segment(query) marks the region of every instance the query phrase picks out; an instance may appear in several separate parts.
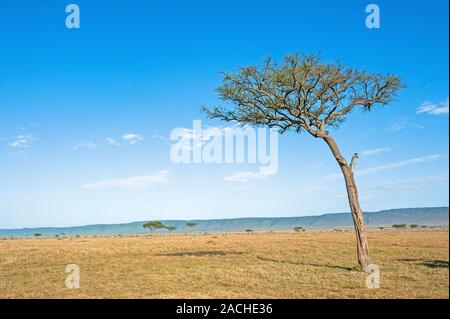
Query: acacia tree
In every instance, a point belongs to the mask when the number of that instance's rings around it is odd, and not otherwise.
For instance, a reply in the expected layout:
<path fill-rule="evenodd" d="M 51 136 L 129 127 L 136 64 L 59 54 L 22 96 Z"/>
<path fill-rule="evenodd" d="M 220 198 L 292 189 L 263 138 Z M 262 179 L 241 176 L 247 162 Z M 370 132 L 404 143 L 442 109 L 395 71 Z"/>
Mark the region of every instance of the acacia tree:
<path fill-rule="evenodd" d="M 186 225 L 188 227 L 191 229 L 197 225 L 197 223 L 193 222 L 187 222 Z"/>
<path fill-rule="evenodd" d="M 281 134 L 291 130 L 297 133 L 305 131 L 314 137 L 324 140 L 330 149 L 342 172 L 345 181 L 349 204 L 356 232 L 358 263 L 364 271 L 370 263 L 363 212 L 360 205 L 354 175 L 354 167 L 358 156 L 355 152 L 349 164 L 329 132 L 330 128 L 337 128 L 351 111 L 356 108 L 368 111 L 379 105 L 385 105 L 392 101 L 403 86 L 402 82 L 398 76 L 375 74 L 348 67 L 338 62 L 323 63 L 317 55 L 286 55 L 280 63 L 275 62 L 268 58 L 262 66 L 251 66 L 242 68 L 236 73 L 224 73 L 223 84 L 216 90 L 222 99 L 233 106 L 229 108 L 225 107 L 203 108 L 208 117 L 227 121 L 236 121 L 242 125 L 261 126 L 278 129 Z"/>
<path fill-rule="evenodd" d="M 169 226 L 164 226 L 164 228 L 168 230 L 170 232 L 171 232 L 177 229 L 177 227 L 168 225 Z"/>
<path fill-rule="evenodd" d="M 170 232 L 177 229 L 177 227 L 168 225 L 164 225 L 162 222 L 158 221 L 151 221 L 143 224 L 143 228 L 147 228 L 152 232 L 159 229 L 165 229 L 169 231 Z"/>
<path fill-rule="evenodd" d="M 158 229 L 162 229 L 166 227 L 167 226 L 163 225 L 160 221 L 149 221 L 151 222 L 144 223 L 143 226 L 145 228 L 147 228 L 152 232 Z"/>

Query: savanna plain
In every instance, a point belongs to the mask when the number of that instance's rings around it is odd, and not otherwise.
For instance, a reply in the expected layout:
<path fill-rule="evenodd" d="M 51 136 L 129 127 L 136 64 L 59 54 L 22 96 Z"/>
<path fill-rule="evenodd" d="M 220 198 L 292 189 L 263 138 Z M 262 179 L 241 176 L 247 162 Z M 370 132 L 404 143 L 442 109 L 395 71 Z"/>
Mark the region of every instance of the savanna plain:
<path fill-rule="evenodd" d="M 0 298 L 449 298 L 449 239 L 448 229 L 426 230 L 369 230 L 368 235 L 372 262 L 380 268 L 380 289 L 368 289 L 365 284 L 367 273 L 358 270 L 356 258 L 354 232 L 349 230 L 332 231 L 220 233 L 145 235 L 98 237 L 75 237 L 8 239 L 0 239 Z M 66 289 L 67 264 L 77 264 L 80 269 L 80 289 Z"/>

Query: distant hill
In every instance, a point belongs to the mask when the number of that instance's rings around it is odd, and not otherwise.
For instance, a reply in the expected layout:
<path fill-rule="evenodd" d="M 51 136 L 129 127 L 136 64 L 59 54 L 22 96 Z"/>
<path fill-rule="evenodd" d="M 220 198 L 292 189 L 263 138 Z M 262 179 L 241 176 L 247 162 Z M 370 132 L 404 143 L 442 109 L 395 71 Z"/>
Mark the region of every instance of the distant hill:
<path fill-rule="evenodd" d="M 354 228 L 350 213 L 335 213 L 316 216 L 290 217 L 218 219 L 204 220 L 193 220 L 197 225 L 190 230 L 186 225 L 187 220 L 163 220 L 164 224 L 178 227 L 174 232 L 230 232 L 243 231 L 247 229 L 258 230 L 291 230 L 298 225 L 308 229 Z M 449 226 L 449 207 L 432 207 L 430 208 L 409 208 L 385 210 L 377 212 L 365 212 L 367 227 L 389 227 L 395 224 L 415 224 L 427 226 Z M 33 236 L 36 232 L 45 236 L 65 235 L 69 236 L 78 235 L 96 235 L 100 236 L 111 235 L 143 234 L 149 232 L 141 226 L 146 221 L 140 221 L 123 224 L 107 224 L 67 227 L 32 228 L 16 229 L 0 229 L 0 237 L 24 237 Z"/>

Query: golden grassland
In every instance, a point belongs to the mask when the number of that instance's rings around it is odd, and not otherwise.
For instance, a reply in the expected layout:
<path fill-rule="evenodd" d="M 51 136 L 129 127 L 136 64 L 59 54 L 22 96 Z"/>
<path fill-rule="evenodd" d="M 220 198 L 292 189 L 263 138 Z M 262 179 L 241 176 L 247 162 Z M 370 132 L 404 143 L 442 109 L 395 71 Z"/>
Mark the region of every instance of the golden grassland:
<path fill-rule="evenodd" d="M 357 270 L 354 233 L 350 231 L 340 232 L 327 231 L 287 232 L 199 234 L 182 234 L 143 236 L 18 239 L 0 240 L 0 298 L 449 298 L 449 243 L 448 230 L 387 231 L 373 230 L 368 233 L 372 260 L 381 269 L 381 286 L 378 290 L 365 288 L 366 274 Z M 79 289 L 69 289 L 65 287 L 66 264 L 76 264 L 80 266 L 81 278 Z"/>

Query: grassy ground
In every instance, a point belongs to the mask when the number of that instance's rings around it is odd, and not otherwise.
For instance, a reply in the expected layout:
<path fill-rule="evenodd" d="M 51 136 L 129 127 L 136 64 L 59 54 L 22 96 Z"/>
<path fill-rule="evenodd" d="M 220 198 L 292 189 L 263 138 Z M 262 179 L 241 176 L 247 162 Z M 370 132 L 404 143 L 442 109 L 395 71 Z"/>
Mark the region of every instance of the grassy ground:
<path fill-rule="evenodd" d="M 96 238 L 56 238 L 0 240 L 0 298 L 21 297 L 78 298 L 82 297 L 97 298 L 235 298 L 437 298 L 449 298 L 449 253 L 448 230 L 435 231 L 370 231 L 369 238 L 372 259 L 381 269 L 381 286 L 378 290 L 365 288 L 365 279 L 367 274 L 357 271 L 354 236 L 353 232 L 307 232 L 301 233 L 287 232 L 236 234 L 210 234 L 139 236 Z M 81 280 L 79 289 L 65 288 L 66 264 L 76 264 L 80 266 Z"/>

